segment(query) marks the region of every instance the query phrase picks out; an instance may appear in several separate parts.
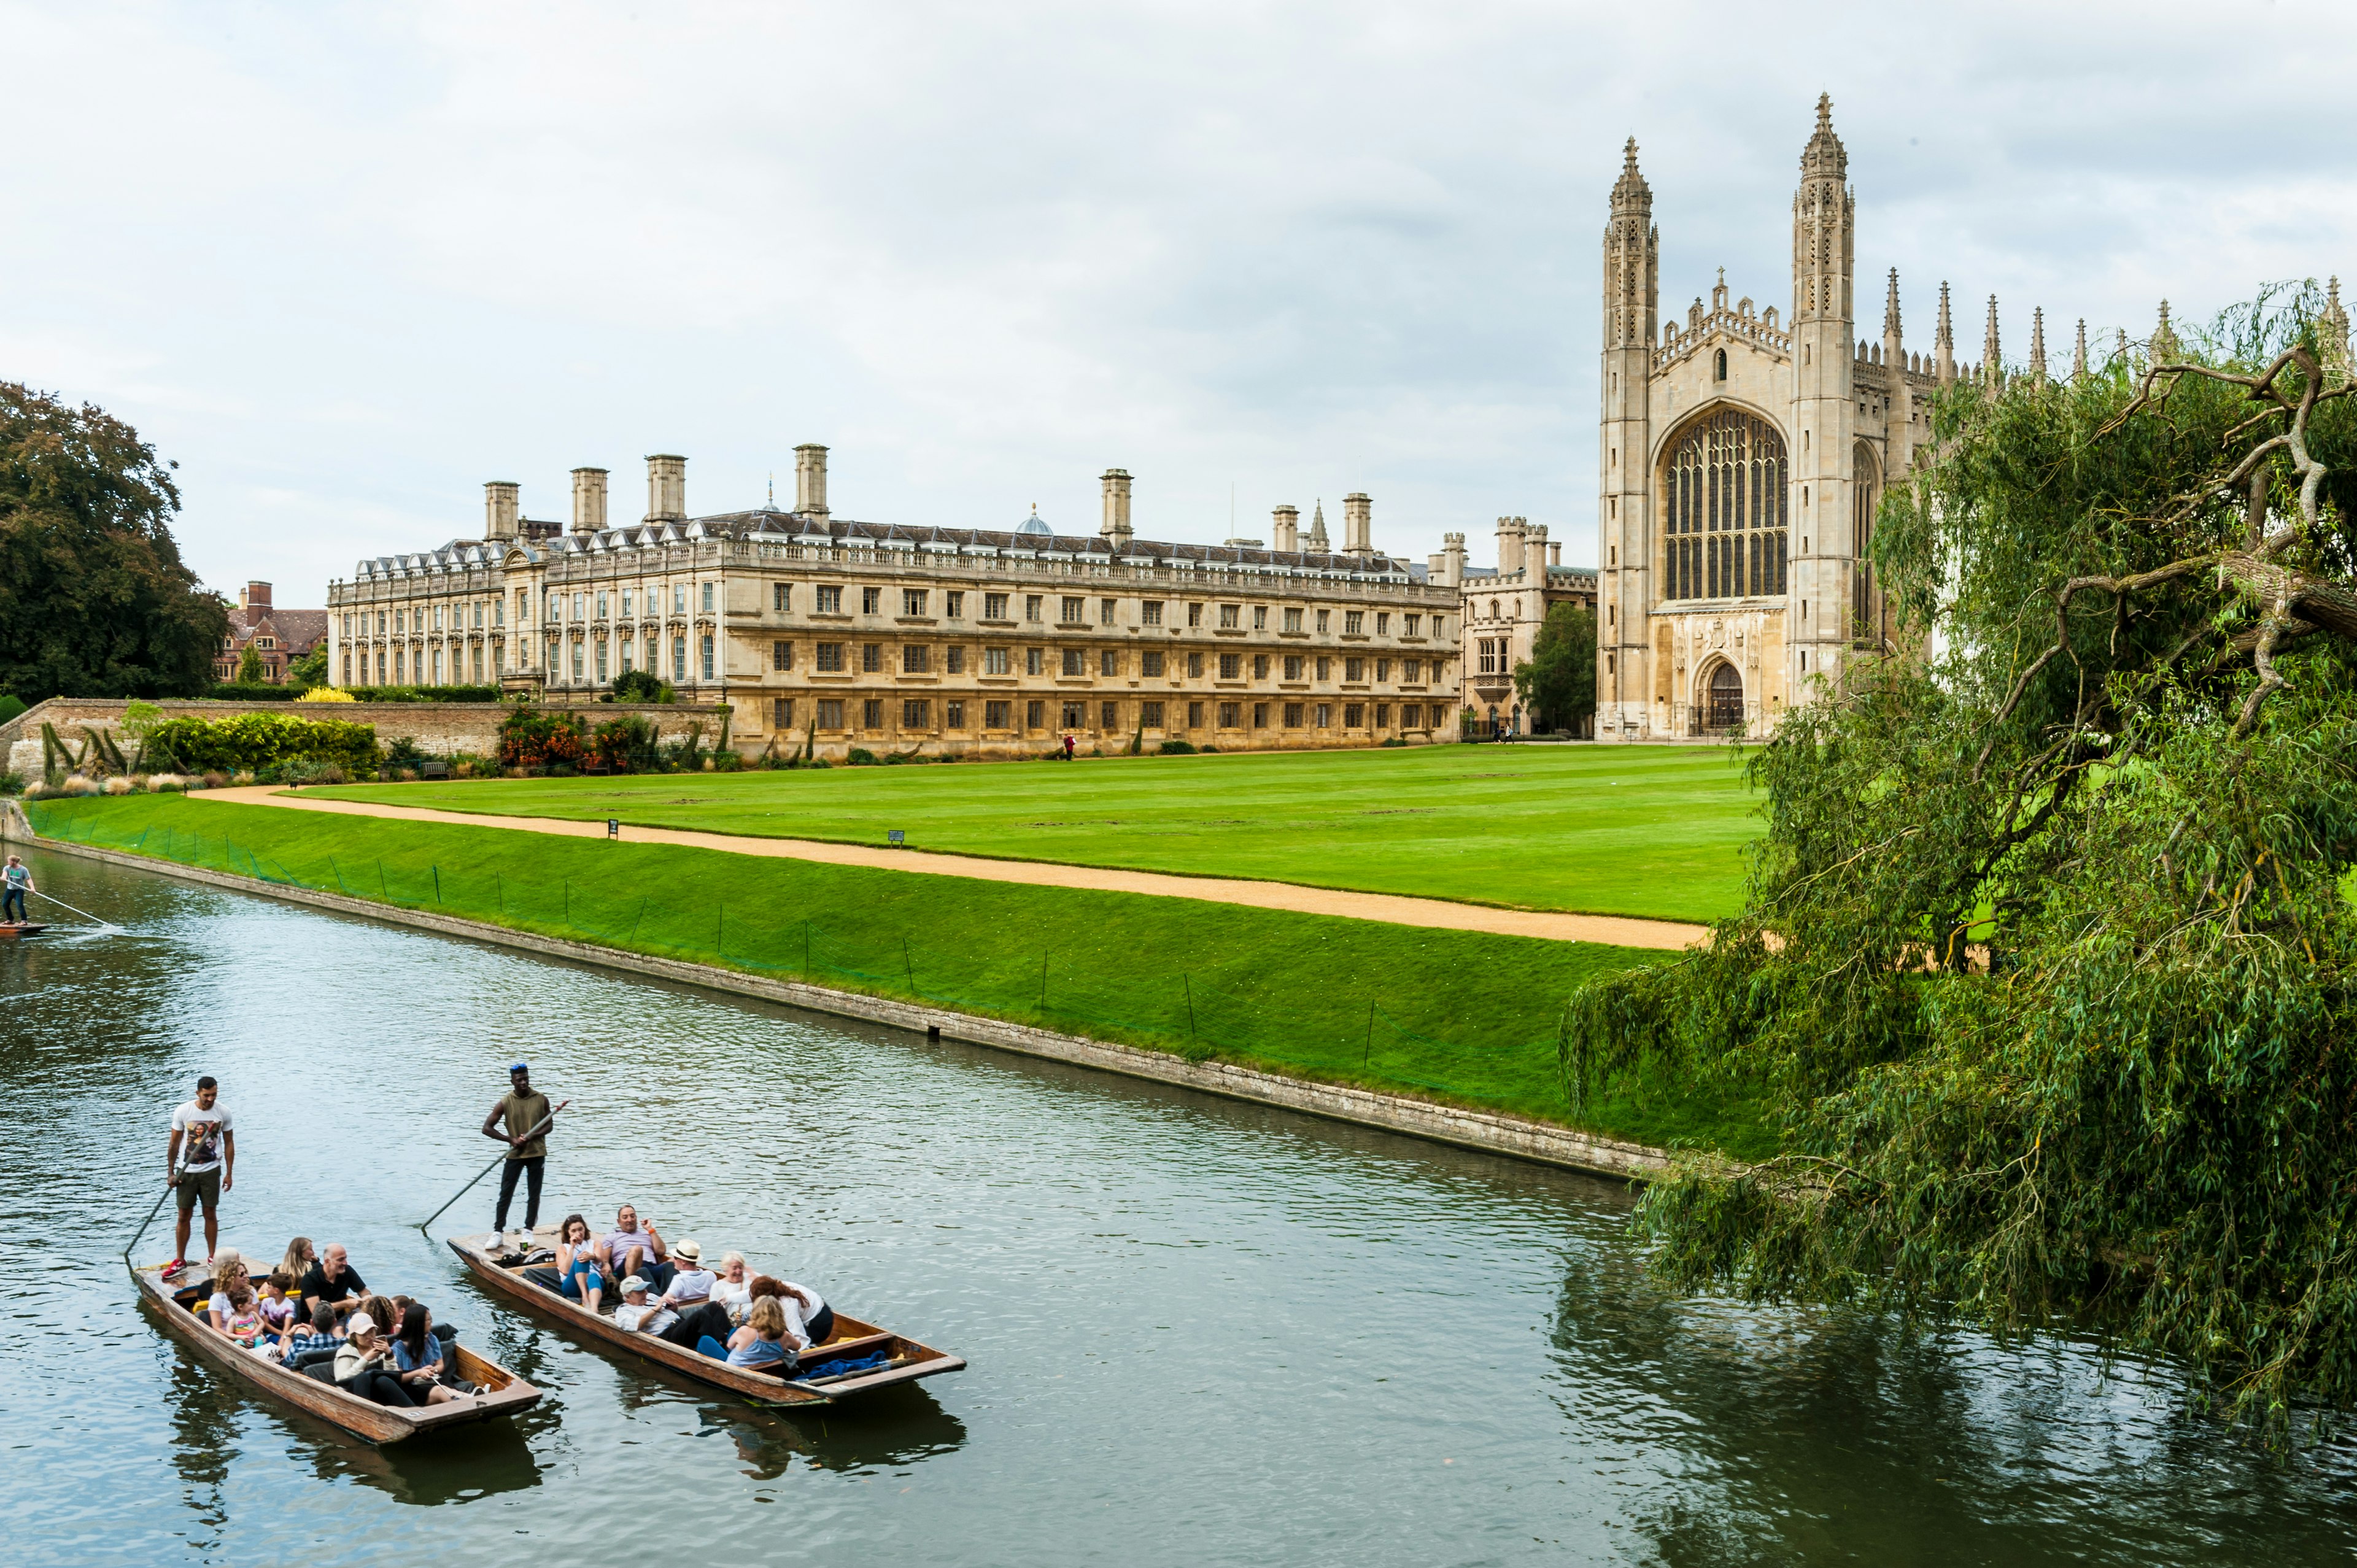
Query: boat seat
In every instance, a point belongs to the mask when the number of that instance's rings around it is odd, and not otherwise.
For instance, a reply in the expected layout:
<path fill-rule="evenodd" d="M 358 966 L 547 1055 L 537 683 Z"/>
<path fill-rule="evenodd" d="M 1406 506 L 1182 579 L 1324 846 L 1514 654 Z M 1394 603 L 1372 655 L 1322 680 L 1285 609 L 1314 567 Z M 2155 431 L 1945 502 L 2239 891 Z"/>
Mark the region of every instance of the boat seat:
<path fill-rule="evenodd" d="M 874 1350 L 890 1343 L 896 1337 L 890 1332 L 878 1332 L 862 1337 L 830 1341 L 803 1352 L 800 1359 L 806 1366 L 814 1360 L 833 1359 Z"/>

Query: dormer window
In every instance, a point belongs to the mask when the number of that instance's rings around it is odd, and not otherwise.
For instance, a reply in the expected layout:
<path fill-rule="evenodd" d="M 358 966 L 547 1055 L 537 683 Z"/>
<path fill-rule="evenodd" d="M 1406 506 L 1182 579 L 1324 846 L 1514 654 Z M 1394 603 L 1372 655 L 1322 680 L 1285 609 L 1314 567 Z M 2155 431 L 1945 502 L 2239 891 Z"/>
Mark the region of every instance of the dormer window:
<path fill-rule="evenodd" d="M 1727 359 L 1726 350 L 1722 349 L 1715 352 L 1715 380 L 1723 382 L 1727 379 Z"/>

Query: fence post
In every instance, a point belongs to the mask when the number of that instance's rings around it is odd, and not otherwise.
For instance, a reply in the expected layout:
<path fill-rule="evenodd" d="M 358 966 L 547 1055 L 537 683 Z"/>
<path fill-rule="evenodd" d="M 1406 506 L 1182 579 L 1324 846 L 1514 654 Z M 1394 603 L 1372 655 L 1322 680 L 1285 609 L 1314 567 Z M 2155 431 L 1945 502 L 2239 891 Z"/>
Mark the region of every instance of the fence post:
<path fill-rule="evenodd" d="M 810 982 L 811 974 L 812 930 L 811 922 L 806 918 L 805 923 L 804 962 L 802 975 L 803 980 L 806 984 Z"/>
<path fill-rule="evenodd" d="M 1042 965 L 1042 975 L 1039 1010 L 1044 1013 L 1046 1008 L 1048 989 L 1048 971 L 1049 951 L 1043 951 Z"/>
<path fill-rule="evenodd" d="M 504 907 L 503 880 L 499 874 L 495 872 L 495 891 L 497 897 L 500 916 L 504 919 Z"/>
<path fill-rule="evenodd" d="M 381 898 L 386 902 L 390 901 L 381 857 L 376 860 L 376 865 L 380 876 L 380 886 Z"/>
<path fill-rule="evenodd" d="M 432 867 L 436 903 L 439 906 L 442 901 L 439 885 L 438 863 L 435 863 Z"/>
<path fill-rule="evenodd" d="M 1188 975 L 1182 971 L 1182 985 L 1185 989 L 1190 1043 L 1198 1042 L 1198 1036 L 1195 1013 L 1191 997 L 1191 982 Z"/>
<path fill-rule="evenodd" d="M 904 962 L 909 989 L 913 995 L 917 992 L 913 977 L 913 965 L 908 940 L 904 934 L 902 940 L 904 950 Z"/>
<path fill-rule="evenodd" d="M 570 897 L 569 879 L 564 879 L 564 915 L 563 923 L 570 929 L 569 896 Z"/>
<path fill-rule="evenodd" d="M 1362 1056 L 1362 1070 L 1366 1069 L 1371 1061 L 1372 1037 L 1375 1019 L 1376 1006 L 1375 1001 L 1371 997 L 1366 1036 L 1366 1042 Z"/>
<path fill-rule="evenodd" d="M 725 900 L 718 904 L 716 924 L 716 959 L 725 958 Z"/>
<path fill-rule="evenodd" d="M 647 900 L 642 897 L 640 909 L 634 914 L 633 924 L 629 934 L 625 940 L 625 946 L 634 940 L 636 931 L 642 920 Z"/>

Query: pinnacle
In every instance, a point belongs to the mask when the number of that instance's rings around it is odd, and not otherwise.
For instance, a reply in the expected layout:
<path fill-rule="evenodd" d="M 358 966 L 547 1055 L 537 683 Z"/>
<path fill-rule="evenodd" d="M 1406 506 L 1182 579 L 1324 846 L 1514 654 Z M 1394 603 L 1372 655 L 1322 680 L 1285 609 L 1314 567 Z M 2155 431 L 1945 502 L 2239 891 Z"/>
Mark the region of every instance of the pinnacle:
<path fill-rule="evenodd" d="M 1830 132 L 1830 114 L 1832 101 L 1828 92 L 1822 92 L 1817 106 L 1817 129 L 1821 132 Z"/>
<path fill-rule="evenodd" d="M 1638 174 L 1638 145 L 1632 134 L 1626 142 L 1624 152 L 1624 173 L 1630 175 Z"/>

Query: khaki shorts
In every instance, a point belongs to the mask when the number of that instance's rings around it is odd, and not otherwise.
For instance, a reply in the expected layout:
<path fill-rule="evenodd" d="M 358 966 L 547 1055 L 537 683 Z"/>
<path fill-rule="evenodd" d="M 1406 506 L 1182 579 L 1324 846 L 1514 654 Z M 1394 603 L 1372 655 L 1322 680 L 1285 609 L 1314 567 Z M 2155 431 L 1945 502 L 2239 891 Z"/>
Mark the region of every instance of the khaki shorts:
<path fill-rule="evenodd" d="M 178 1211 L 184 1215 L 191 1212 L 200 1199 L 209 1214 L 216 1208 L 220 1197 L 221 1167 L 217 1165 L 200 1173 L 182 1173 L 176 1187 Z"/>

